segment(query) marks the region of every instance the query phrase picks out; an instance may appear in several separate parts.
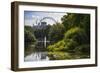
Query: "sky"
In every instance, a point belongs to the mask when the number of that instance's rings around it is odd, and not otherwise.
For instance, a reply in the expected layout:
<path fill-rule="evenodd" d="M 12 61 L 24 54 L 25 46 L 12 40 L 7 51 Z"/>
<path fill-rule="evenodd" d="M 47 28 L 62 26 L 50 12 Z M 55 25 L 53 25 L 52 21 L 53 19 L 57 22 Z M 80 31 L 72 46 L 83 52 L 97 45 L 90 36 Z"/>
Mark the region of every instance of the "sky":
<path fill-rule="evenodd" d="M 27 26 L 33 26 L 33 24 L 36 25 L 40 22 L 41 19 L 43 19 L 44 17 L 50 17 L 49 19 L 44 19 L 44 20 L 41 20 L 47 22 L 47 24 L 49 24 L 51 25 L 55 23 L 55 21 L 57 22 L 61 22 L 61 19 L 63 16 L 66 15 L 67 13 L 63 12 L 24 11 L 24 23 L 25 23 L 25 25 L 27 25 Z M 50 18 L 53 18 L 54 20 L 51 19 Z M 55 20 L 55 21 L 54 21 Z"/>

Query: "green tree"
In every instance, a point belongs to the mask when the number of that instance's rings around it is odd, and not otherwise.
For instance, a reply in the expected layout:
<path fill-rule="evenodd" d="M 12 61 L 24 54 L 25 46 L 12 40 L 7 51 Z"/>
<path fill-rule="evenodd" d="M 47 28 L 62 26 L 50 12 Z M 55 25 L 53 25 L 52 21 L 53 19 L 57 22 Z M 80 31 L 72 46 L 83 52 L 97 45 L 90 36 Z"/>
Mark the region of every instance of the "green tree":
<path fill-rule="evenodd" d="M 52 25 L 49 31 L 48 35 L 50 42 L 51 40 L 53 44 L 54 43 L 58 42 L 58 41 L 63 39 L 65 30 L 65 26 L 64 28 L 63 24 L 57 23 L 53 25 Z"/>
<path fill-rule="evenodd" d="M 55 42 L 47 48 L 49 51 L 49 55 L 51 58 L 52 59 L 72 59 L 85 58 L 89 58 L 90 56 L 90 15 L 88 14 L 67 13 L 67 14 L 63 16 L 61 20 L 62 20 L 62 25 L 63 25 L 64 29 L 64 32 L 60 32 L 60 30 L 63 30 L 59 28 L 58 30 L 57 28 L 60 24 L 56 26 L 55 25 L 51 28 L 50 35 L 51 39 L 56 40 L 56 42 Z M 64 52 L 64 54 L 60 53 L 59 55 L 58 52 Z M 64 36 L 61 36 L 62 35 Z M 68 55 L 65 55 L 66 54 Z"/>
<path fill-rule="evenodd" d="M 72 39 L 70 40 L 76 41 L 79 45 L 86 44 L 90 44 L 90 14 L 86 14 L 72 13 L 67 13 L 67 14 L 63 16 L 61 20 L 62 20 L 62 24 L 66 27 L 66 31 L 65 35 L 64 39 L 65 37 L 65 42 L 67 42 L 67 40 Z"/>
<path fill-rule="evenodd" d="M 66 47 L 65 47 L 67 51 L 69 51 L 73 52 L 71 51 L 75 52 L 76 50 L 74 49 L 78 46 L 85 44 L 87 44 L 87 39 L 88 41 L 87 36 L 85 32 L 82 28 L 76 27 L 74 27 L 72 28 L 65 33 L 64 39 Z"/>
<path fill-rule="evenodd" d="M 62 23 L 66 28 L 66 30 L 70 29 L 72 27 L 77 27 L 75 26 L 80 27 L 84 29 L 85 29 L 86 33 L 89 34 L 90 32 L 90 14 L 86 14 L 72 13 L 68 13 L 61 18 L 62 22 Z"/>
<path fill-rule="evenodd" d="M 69 39 L 73 39 L 74 41 L 78 42 L 79 46 L 81 44 L 86 44 L 88 40 L 87 36 L 84 30 L 85 29 L 83 29 L 79 27 L 74 27 L 70 29 L 69 29 L 65 34 L 64 38 L 65 42 Z"/>
<path fill-rule="evenodd" d="M 34 29 L 34 35 L 37 37 L 35 38 L 40 38 L 44 39 L 45 35 L 46 36 L 48 40 L 48 35 L 51 27 L 52 26 L 48 24 L 48 26 L 47 24 L 44 28 L 38 29 L 40 28 Z"/>
<path fill-rule="evenodd" d="M 24 42 L 25 46 L 25 50 L 28 50 L 30 46 L 31 45 L 35 43 L 36 41 L 36 39 L 32 31 L 32 27 L 28 26 L 25 26 L 24 31 L 24 40 L 25 44 Z"/>

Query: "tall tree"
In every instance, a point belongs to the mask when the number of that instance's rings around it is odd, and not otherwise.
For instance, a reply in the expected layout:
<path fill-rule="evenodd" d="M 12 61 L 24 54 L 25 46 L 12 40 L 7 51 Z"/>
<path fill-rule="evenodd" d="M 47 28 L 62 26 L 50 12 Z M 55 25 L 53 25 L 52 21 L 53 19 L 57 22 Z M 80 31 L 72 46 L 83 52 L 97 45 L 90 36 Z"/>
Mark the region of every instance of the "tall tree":
<path fill-rule="evenodd" d="M 29 46 L 35 43 L 36 41 L 36 39 L 32 31 L 32 27 L 28 26 L 25 26 L 24 31 L 24 40 L 25 44 L 24 42 L 25 46 L 26 51 L 27 50 Z"/>
<path fill-rule="evenodd" d="M 52 25 L 50 29 L 48 34 L 50 35 L 48 36 L 50 41 L 52 42 L 53 40 L 53 43 L 58 42 L 60 40 L 62 40 L 65 32 L 65 28 L 63 24 L 57 23 L 53 25 Z"/>

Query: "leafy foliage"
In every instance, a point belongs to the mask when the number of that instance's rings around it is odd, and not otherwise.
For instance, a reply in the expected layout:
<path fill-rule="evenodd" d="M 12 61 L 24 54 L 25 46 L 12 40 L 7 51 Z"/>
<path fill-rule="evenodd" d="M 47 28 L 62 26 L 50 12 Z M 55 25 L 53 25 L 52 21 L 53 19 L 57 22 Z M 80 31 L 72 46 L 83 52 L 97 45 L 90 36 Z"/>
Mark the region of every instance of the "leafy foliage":
<path fill-rule="evenodd" d="M 58 41 L 63 39 L 64 34 L 65 30 L 65 26 L 64 28 L 63 24 L 57 23 L 51 26 L 53 27 L 50 28 L 50 32 L 48 34 L 50 35 L 48 36 L 50 41 L 53 41 L 53 43 L 59 42 Z"/>
<path fill-rule="evenodd" d="M 64 40 L 62 40 L 52 45 L 48 46 L 48 49 L 47 47 L 48 51 L 63 51 L 65 47 L 65 43 Z"/>
<path fill-rule="evenodd" d="M 74 59 L 85 58 L 89 58 L 90 56 L 90 15 L 88 14 L 79 14 L 69 13 L 65 15 L 62 17 L 62 24 L 58 24 L 61 25 L 63 24 L 64 28 L 65 26 L 64 33 L 61 32 L 61 34 L 63 34 L 62 38 L 57 41 L 57 42 L 52 45 L 48 46 L 48 48 L 46 48 L 50 51 L 49 55 L 51 59 L 66 59 L 64 58 L 69 59 Z M 69 55 L 67 55 L 67 56 L 63 54 L 57 54 L 57 52 L 63 52 Z M 56 36 L 59 36 L 59 35 L 55 33 Z M 62 30 L 62 28 L 59 29 Z M 58 37 L 54 37 L 56 38 Z"/>
<path fill-rule="evenodd" d="M 64 52 L 60 51 L 62 52 L 58 51 L 53 51 L 55 52 L 49 52 L 48 55 L 51 61 L 52 60 L 60 60 L 71 59 L 72 58 L 69 53 Z"/>
<path fill-rule="evenodd" d="M 90 45 L 88 44 L 83 44 L 85 45 L 81 45 L 75 48 L 75 52 L 77 56 L 80 56 L 80 58 L 89 58 L 90 56 Z"/>
<path fill-rule="evenodd" d="M 70 29 L 65 33 L 64 39 L 66 43 L 68 39 L 72 39 L 72 40 L 77 42 L 79 45 L 82 44 L 87 43 L 88 39 L 87 38 L 86 32 L 85 34 L 84 29 L 78 27 L 74 27 Z"/>
<path fill-rule="evenodd" d="M 25 42 L 25 50 L 28 50 L 30 46 L 31 45 L 35 43 L 36 41 L 36 39 L 31 29 L 31 27 L 27 26 L 25 26 L 24 32 L 24 36 L 25 40 L 24 38 Z"/>
<path fill-rule="evenodd" d="M 36 38 L 44 38 L 46 36 L 48 39 L 49 34 L 48 34 L 50 30 L 51 26 L 52 25 L 46 25 L 46 27 L 41 29 L 32 29 L 34 30 L 34 34 Z"/>

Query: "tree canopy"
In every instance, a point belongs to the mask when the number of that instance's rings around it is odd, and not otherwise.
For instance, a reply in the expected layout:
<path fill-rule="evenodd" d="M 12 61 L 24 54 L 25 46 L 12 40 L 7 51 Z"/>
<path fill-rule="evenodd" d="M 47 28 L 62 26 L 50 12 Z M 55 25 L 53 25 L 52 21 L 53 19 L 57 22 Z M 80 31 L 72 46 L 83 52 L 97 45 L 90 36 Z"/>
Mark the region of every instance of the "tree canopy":
<path fill-rule="evenodd" d="M 62 54 L 61 53 L 59 54 L 58 55 L 60 59 L 61 55 L 63 55 L 64 59 L 65 57 L 68 58 L 72 59 L 76 58 L 74 59 L 81 58 L 86 58 L 90 57 L 90 15 L 88 14 L 83 14 L 71 13 L 67 13 L 67 14 L 63 16 L 61 20 L 62 20 L 62 24 L 61 22 L 60 24 L 55 26 L 55 25 L 53 26 L 52 31 L 55 34 L 52 34 L 52 38 L 50 39 L 55 38 L 52 40 L 57 40 L 55 39 L 59 38 L 58 41 L 53 44 L 49 46 L 48 47 L 49 52 L 50 50 L 49 56 L 51 56 L 51 60 L 53 57 L 53 59 L 57 59 L 57 57 L 53 55 L 56 54 L 57 56 L 56 52 L 62 52 L 67 53 L 67 55 L 63 54 L 65 55 Z M 62 26 L 64 27 L 61 27 Z M 50 33 L 51 35 L 51 32 Z"/>

